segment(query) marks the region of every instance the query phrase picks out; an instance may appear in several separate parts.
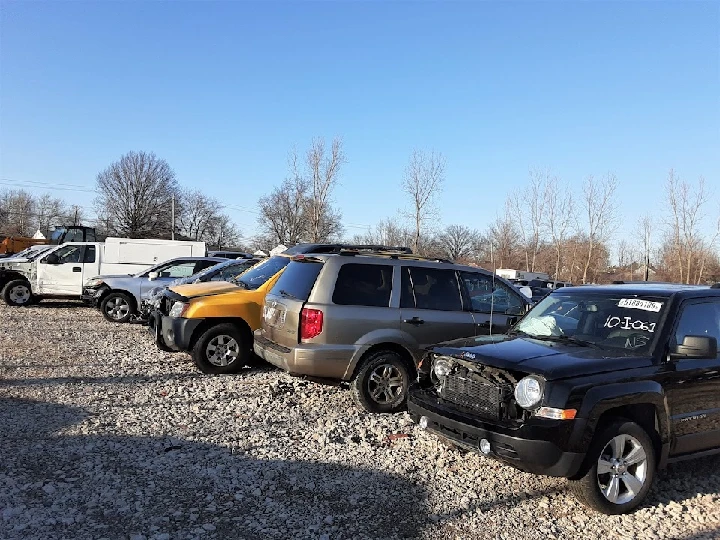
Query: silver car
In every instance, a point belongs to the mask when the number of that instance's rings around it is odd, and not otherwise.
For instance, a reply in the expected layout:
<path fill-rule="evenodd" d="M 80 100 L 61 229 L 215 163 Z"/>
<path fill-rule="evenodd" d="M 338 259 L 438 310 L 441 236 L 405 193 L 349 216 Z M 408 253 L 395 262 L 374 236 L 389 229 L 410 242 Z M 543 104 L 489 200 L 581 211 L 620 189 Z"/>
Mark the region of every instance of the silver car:
<path fill-rule="evenodd" d="M 409 383 L 415 377 L 426 348 L 439 342 L 471 336 L 505 333 L 528 308 L 529 300 L 507 281 L 483 269 L 401 254 L 378 253 L 350 251 L 336 255 L 308 255 L 295 257 L 266 296 L 261 328 L 254 333 L 254 350 L 258 356 L 292 374 L 342 382 L 348 384 L 357 403 L 370 412 L 396 412 L 404 407 Z"/>

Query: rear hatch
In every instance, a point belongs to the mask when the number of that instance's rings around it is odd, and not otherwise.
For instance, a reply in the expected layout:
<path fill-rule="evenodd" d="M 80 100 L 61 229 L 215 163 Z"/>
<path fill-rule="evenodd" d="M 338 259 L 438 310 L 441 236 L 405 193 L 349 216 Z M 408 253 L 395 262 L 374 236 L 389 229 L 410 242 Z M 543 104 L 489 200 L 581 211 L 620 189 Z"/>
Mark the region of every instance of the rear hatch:
<path fill-rule="evenodd" d="M 322 329 L 322 311 L 304 308 L 319 274 L 323 267 L 323 261 L 317 258 L 309 257 L 293 259 L 266 296 L 263 311 L 262 334 L 266 339 L 283 346 L 291 348 L 297 345 L 302 338 L 312 338 L 319 334 Z"/>

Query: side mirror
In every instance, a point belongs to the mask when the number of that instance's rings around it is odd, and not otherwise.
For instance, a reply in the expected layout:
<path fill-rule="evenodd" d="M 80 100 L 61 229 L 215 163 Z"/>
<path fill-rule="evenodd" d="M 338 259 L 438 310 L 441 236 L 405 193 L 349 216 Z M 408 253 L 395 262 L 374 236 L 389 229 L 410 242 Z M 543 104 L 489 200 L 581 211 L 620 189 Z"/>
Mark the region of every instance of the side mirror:
<path fill-rule="evenodd" d="M 670 352 L 670 358 L 682 358 L 711 359 L 717 357 L 718 352 L 717 341 L 716 337 L 702 336 L 695 336 L 689 335 L 684 337 L 683 343 L 675 346 Z"/>
<path fill-rule="evenodd" d="M 159 272 L 155 271 L 153 271 L 148 274 L 148 279 L 151 281 L 157 279 L 159 276 Z"/>
<path fill-rule="evenodd" d="M 47 264 L 56 265 L 60 263 L 60 259 L 57 255 L 53 253 L 54 254 L 50 254 L 44 258 L 42 262 L 46 263 Z"/>

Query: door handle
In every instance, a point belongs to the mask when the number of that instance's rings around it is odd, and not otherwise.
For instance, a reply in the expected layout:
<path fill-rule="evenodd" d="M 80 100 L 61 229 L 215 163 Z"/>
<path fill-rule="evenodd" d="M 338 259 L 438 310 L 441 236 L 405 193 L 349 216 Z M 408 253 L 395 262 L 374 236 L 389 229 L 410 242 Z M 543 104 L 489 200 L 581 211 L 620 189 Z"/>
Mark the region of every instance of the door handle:
<path fill-rule="evenodd" d="M 414 317 L 410 319 L 404 319 L 403 322 L 404 323 L 415 325 L 419 325 L 424 324 L 425 321 L 417 317 Z"/>
<path fill-rule="evenodd" d="M 489 328 L 491 327 L 491 323 L 489 322 L 484 322 L 480 323 L 477 323 L 477 326 L 481 328 Z"/>
<path fill-rule="evenodd" d="M 75 272 L 81 272 L 82 270 L 82 268 L 80 267 L 73 267 L 72 271 Z"/>

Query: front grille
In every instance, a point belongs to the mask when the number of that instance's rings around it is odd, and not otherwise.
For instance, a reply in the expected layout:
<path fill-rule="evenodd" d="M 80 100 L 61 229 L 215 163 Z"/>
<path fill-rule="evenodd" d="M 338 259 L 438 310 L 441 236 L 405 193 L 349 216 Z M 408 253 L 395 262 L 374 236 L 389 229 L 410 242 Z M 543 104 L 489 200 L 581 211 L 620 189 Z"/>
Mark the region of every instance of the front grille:
<path fill-rule="evenodd" d="M 441 398 L 491 418 L 500 418 L 503 389 L 499 386 L 488 381 L 484 382 L 477 380 L 470 372 L 462 373 L 455 371 L 444 378 L 440 391 Z"/>

